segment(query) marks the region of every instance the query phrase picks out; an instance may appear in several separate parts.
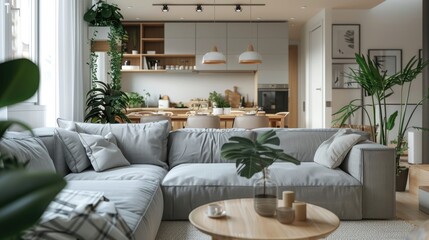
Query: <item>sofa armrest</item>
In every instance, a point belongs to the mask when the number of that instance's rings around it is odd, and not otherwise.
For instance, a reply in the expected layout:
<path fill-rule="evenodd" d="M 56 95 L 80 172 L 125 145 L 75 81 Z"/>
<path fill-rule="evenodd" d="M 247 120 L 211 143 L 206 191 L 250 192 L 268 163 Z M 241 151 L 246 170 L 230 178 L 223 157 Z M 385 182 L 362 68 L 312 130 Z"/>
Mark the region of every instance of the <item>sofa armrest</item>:
<path fill-rule="evenodd" d="M 395 218 L 396 194 L 395 186 L 396 174 L 395 152 L 393 148 L 389 148 L 383 145 L 368 141 L 355 145 L 351 150 L 340 168 L 361 182 L 362 186 L 362 217 L 368 219 L 390 219 Z"/>

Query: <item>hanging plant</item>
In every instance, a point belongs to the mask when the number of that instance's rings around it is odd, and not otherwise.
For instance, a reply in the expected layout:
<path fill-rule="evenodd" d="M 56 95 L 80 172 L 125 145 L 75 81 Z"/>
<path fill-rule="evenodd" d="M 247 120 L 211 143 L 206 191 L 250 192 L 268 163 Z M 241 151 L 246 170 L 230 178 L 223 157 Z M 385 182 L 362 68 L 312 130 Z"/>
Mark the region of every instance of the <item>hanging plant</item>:
<path fill-rule="evenodd" d="M 121 90 L 121 68 L 123 53 L 121 44 L 126 34 L 121 21 L 124 17 L 120 12 L 121 9 L 114 4 L 109 4 L 106 2 L 101 0 L 91 6 L 91 7 L 84 15 L 84 20 L 93 26 L 106 26 L 110 27 L 110 32 L 108 36 L 109 49 L 107 52 L 111 59 L 110 64 L 110 70 L 107 74 L 111 76 L 112 83 L 112 87 L 117 90 Z M 94 82 L 98 80 L 96 76 L 97 66 L 96 67 L 97 55 L 91 51 L 90 59 L 91 75 L 92 86 L 94 86 Z M 98 32 L 95 31 L 93 36 L 91 36 L 91 42 L 95 37 Z"/>

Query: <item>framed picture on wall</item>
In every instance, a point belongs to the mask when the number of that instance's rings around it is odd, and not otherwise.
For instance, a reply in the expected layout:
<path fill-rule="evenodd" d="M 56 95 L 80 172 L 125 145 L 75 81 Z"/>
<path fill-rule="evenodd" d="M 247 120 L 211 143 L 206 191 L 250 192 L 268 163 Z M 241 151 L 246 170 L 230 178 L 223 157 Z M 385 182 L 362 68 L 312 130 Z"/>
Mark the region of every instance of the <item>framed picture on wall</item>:
<path fill-rule="evenodd" d="M 400 49 L 369 49 L 368 52 L 368 56 L 379 66 L 381 74 L 382 73 L 386 72 L 386 76 L 391 76 L 396 73 L 400 71 L 402 68 L 402 50 Z"/>
<path fill-rule="evenodd" d="M 352 72 L 352 70 L 357 71 L 359 71 L 359 65 L 356 63 L 333 63 L 332 66 L 333 67 L 332 72 L 332 88 L 337 89 L 346 89 L 350 88 L 355 89 L 360 88 L 359 84 L 356 82 L 351 78 L 349 76 Z"/>
<path fill-rule="evenodd" d="M 355 59 L 355 53 L 360 53 L 360 24 L 332 24 L 332 58 L 341 59 Z"/>

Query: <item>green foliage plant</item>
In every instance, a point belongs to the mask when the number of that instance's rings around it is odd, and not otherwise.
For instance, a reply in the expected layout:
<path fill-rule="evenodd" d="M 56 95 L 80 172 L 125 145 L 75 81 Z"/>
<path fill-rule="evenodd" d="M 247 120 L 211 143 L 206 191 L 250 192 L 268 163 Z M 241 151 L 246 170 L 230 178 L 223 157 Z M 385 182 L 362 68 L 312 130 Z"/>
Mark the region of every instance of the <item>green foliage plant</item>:
<path fill-rule="evenodd" d="M 280 160 L 293 163 L 299 166 L 300 162 L 295 158 L 283 152 L 283 149 L 274 148 L 271 146 L 279 146 L 280 141 L 273 129 L 258 136 L 255 142 L 247 138 L 236 136 L 229 138 L 229 142 L 225 143 L 221 148 L 221 157 L 227 160 L 231 160 L 236 161 L 237 173 L 241 176 L 249 179 L 255 174 L 262 171 L 264 179 L 266 177 L 264 169 L 273 164 L 276 160 Z"/>
<path fill-rule="evenodd" d="M 395 139 L 397 143 L 395 148 L 396 152 L 396 166 L 397 174 L 405 168 L 398 164 L 403 148 L 405 133 L 410 128 L 409 124 L 415 112 L 420 105 L 429 98 L 429 88 L 427 92 L 414 107 L 409 108 L 410 104 L 409 101 L 412 83 L 429 63 L 429 61 L 423 61 L 413 56 L 403 69 L 395 74 L 388 76 L 385 71 L 380 71 L 380 66 L 368 56 L 356 54 L 355 58 L 360 70 L 351 69 L 351 73 L 349 77 L 359 84 L 370 98 L 370 102 L 366 104 L 360 104 L 360 99 L 353 100 L 348 104 L 332 115 L 336 116 L 333 122 L 336 125 L 341 126 L 358 110 L 363 110 L 372 130 L 372 134 L 377 142 L 384 145 L 388 145 L 388 132 L 392 130 L 396 123 L 396 119 L 399 119 L 398 127 L 398 131 Z M 393 87 L 400 86 L 400 109 L 396 111 L 388 116 L 387 109 L 387 99 L 394 94 Z M 375 126 L 379 128 L 377 133 Z"/>
<path fill-rule="evenodd" d="M 35 224 L 43 213 L 49 204 L 66 184 L 65 180 L 59 175 L 55 173 L 39 172 L 30 172 L 23 169 L 23 164 L 18 162 L 14 156 L 9 156 L 0 152 L 0 188 L 2 192 L 0 195 L 0 239 L 10 239 L 19 236 L 21 232 Z M 0 79 L 0 108 L 6 107 L 23 101 L 34 95 L 38 88 L 39 84 L 39 69 L 34 63 L 27 59 L 18 59 L 0 63 L 0 71 L 2 75 Z M 31 131 L 30 127 L 21 122 L 8 120 L 0 121 L 0 142 L 7 129 L 16 124 L 23 128 Z"/>
<path fill-rule="evenodd" d="M 212 104 L 213 107 L 222 108 L 231 106 L 229 104 L 222 95 L 223 94 L 218 93 L 215 91 L 209 93 L 209 97 L 208 99 Z"/>
<path fill-rule="evenodd" d="M 111 123 L 130 122 L 129 118 L 125 115 L 128 99 L 128 97 L 123 91 L 115 89 L 111 84 L 107 84 L 98 80 L 96 83 L 98 86 L 91 89 L 87 94 L 86 109 L 87 113 L 85 117 L 84 121 L 88 121 L 94 123 Z"/>
<path fill-rule="evenodd" d="M 130 92 L 126 93 L 128 97 L 127 106 L 130 108 L 137 108 L 143 106 L 145 103 L 145 97 L 140 95 L 139 93 L 135 92 Z"/>
<path fill-rule="evenodd" d="M 110 32 L 108 36 L 109 50 L 107 53 L 111 59 L 110 64 L 110 70 L 108 73 L 111 77 L 113 89 L 121 90 L 121 69 L 123 54 L 122 42 L 126 36 L 126 31 L 125 31 L 121 21 L 124 18 L 116 4 L 109 4 L 106 2 L 101 0 L 91 6 L 84 15 L 84 20 L 93 26 L 106 26 L 110 27 Z M 90 57 L 91 77 L 93 84 L 97 79 L 95 74 L 97 69 L 96 62 L 96 54 L 91 53 Z M 92 36 L 92 41 L 93 39 L 95 36 Z"/>

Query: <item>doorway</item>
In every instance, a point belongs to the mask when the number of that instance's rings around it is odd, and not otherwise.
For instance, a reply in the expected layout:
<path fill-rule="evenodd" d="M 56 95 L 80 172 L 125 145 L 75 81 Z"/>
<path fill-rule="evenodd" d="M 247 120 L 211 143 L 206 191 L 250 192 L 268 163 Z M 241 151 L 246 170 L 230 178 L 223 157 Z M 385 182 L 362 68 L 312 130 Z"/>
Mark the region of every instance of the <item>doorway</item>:
<path fill-rule="evenodd" d="M 308 87 L 309 91 L 308 100 L 308 115 L 307 128 L 323 128 L 325 124 L 324 123 L 324 111 L 323 88 L 323 78 L 324 74 L 323 67 L 323 47 L 324 49 L 323 30 L 320 24 L 310 32 L 309 37 L 309 78 Z"/>

